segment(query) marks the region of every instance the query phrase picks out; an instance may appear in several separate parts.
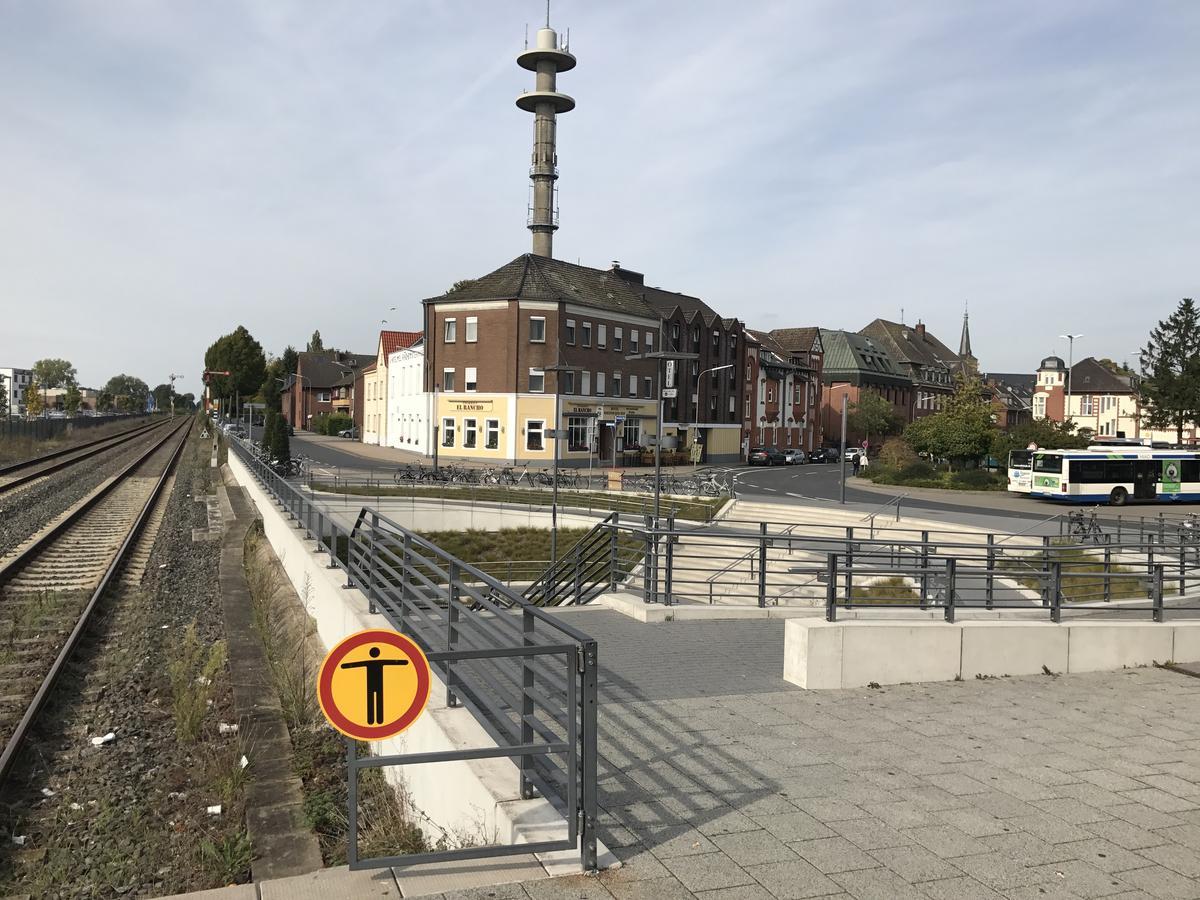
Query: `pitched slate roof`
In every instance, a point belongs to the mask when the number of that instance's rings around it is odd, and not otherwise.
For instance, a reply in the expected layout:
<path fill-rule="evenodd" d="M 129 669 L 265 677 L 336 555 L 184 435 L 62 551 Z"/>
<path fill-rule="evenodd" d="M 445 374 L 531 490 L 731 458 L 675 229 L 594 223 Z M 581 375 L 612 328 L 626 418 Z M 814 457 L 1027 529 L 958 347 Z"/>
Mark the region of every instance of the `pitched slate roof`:
<path fill-rule="evenodd" d="M 787 349 L 776 340 L 772 333 L 746 328 L 745 333 L 751 337 L 764 349 L 773 353 L 781 358 L 786 359 L 789 355 Z"/>
<path fill-rule="evenodd" d="M 531 254 L 524 254 L 492 272 L 439 296 L 425 299 L 425 303 L 448 303 L 520 299 L 567 302 L 614 312 L 654 319 L 659 319 L 657 311 L 642 296 L 645 289 L 609 271 L 595 269 Z"/>
<path fill-rule="evenodd" d="M 820 337 L 820 329 L 816 327 L 799 327 L 775 329 L 770 332 L 771 336 L 782 346 L 792 353 L 811 351 L 814 344 Z"/>
<path fill-rule="evenodd" d="M 1097 394 L 1133 394 L 1131 379 L 1127 376 L 1118 375 L 1100 364 L 1095 358 L 1089 357 L 1075 364 L 1070 371 L 1071 389 L 1076 394 L 1092 393 Z"/>
<path fill-rule="evenodd" d="M 911 380 L 881 343 L 876 342 L 871 336 L 858 333 L 822 329 L 821 336 L 825 351 L 822 381 L 828 383 L 847 381 L 855 383 L 866 381 L 904 386 L 911 385 Z"/>
<path fill-rule="evenodd" d="M 340 353 L 336 360 L 328 355 L 318 355 L 304 351 L 298 354 L 298 372 L 303 375 L 302 383 L 312 388 L 324 388 L 331 387 L 340 382 L 347 370 L 358 370 L 376 361 L 376 355 Z"/>
<path fill-rule="evenodd" d="M 423 331 L 403 331 L 381 330 L 380 337 L 384 358 L 397 350 L 406 348 L 411 346 L 423 337 Z"/>
<path fill-rule="evenodd" d="M 960 358 L 926 329 L 923 336 L 914 328 L 904 324 L 877 318 L 861 330 L 861 334 L 869 336 L 883 344 L 897 361 L 910 365 L 940 367 L 956 369 Z"/>

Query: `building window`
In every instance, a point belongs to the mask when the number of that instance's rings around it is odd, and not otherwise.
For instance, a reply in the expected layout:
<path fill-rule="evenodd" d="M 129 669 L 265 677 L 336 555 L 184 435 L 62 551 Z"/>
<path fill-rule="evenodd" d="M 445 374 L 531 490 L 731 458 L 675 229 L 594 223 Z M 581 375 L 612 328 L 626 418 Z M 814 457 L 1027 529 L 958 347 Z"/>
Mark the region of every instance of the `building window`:
<path fill-rule="evenodd" d="M 712 332 L 712 348 L 714 352 L 719 352 L 720 346 L 720 333 L 717 329 Z"/>
<path fill-rule="evenodd" d="M 465 321 L 465 342 L 470 343 L 477 342 L 478 324 L 478 317 L 474 316 L 468 316 Z"/>
<path fill-rule="evenodd" d="M 455 369 L 451 368 L 446 368 L 443 370 L 442 389 L 447 392 L 453 392 L 455 389 Z"/>
<path fill-rule="evenodd" d="M 647 353 L 652 352 L 654 347 L 654 337 L 652 332 L 647 331 L 645 334 L 645 348 Z"/>
<path fill-rule="evenodd" d="M 626 418 L 623 427 L 623 444 L 626 449 L 640 447 L 641 441 L 641 420 L 636 418 Z"/>
<path fill-rule="evenodd" d="M 604 324 L 597 324 L 597 349 L 606 349 L 606 344 L 607 326 Z"/>
<path fill-rule="evenodd" d="M 329 391 L 318 391 L 317 394 L 317 402 L 323 402 L 328 403 L 331 399 L 331 395 Z"/>
<path fill-rule="evenodd" d="M 467 367 L 465 370 L 465 390 L 468 392 L 475 392 L 477 388 L 477 371 L 476 367 Z"/>
<path fill-rule="evenodd" d="M 605 373 L 601 372 L 597 372 L 595 376 L 595 390 L 597 396 L 605 396 Z"/>
<path fill-rule="evenodd" d="M 565 328 L 566 334 L 566 343 L 569 345 L 575 345 L 575 340 L 576 324 L 574 319 L 567 319 Z"/>
<path fill-rule="evenodd" d="M 583 416 L 568 416 L 567 421 L 567 451 L 583 451 L 588 449 L 588 418 Z"/>
<path fill-rule="evenodd" d="M 455 419 L 447 417 L 442 419 L 442 436 L 441 447 L 454 447 L 455 429 Z"/>
<path fill-rule="evenodd" d="M 463 422 L 463 442 L 462 446 L 465 448 L 475 448 L 477 435 L 477 420 L 473 418 L 465 418 Z"/>
<path fill-rule="evenodd" d="M 1093 415 L 1093 397 L 1090 395 L 1084 395 L 1080 398 L 1081 410 L 1081 415 Z"/>
<path fill-rule="evenodd" d="M 532 451 L 540 451 L 544 450 L 544 444 L 543 440 L 544 430 L 544 420 L 527 420 L 526 425 L 526 449 Z"/>
<path fill-rule="evenodd" d="M 591 347 L 592 339 L 592 326 L 590 322 L 583 322 L 581 325 L 581 343 L 584 348 Z"/>
<path fill-rule="evenodd" d="M 630 398 L 637 398 L 638 378 L 634 375 L 630 375 L 628 383 L 628 394 Z"/>
<path fill-rule="evenodd" d="M 614 326 L 613 339 L 613 349 L 618 352 L 622 350 L 623 342 L 623 328 Z"/>
<path fill-rule="evenodd" d="M 729 338 L 729 347 L 731 355 L 736 353 L 737 341 L 737 334 L 731 334 Z"/>
<path fill-rule="evenodd" d="M 499 420 L 495 419 L 487 419 L 485 422 L 485 445 L 486 449 L 498 449 L 499 443 L 498 434 L 499 436 Z"/>
<path fill-rule="evenodd" d="M 591 373 L 587 371 L 581 372 L 581 389 L 580 393 L 585 396 L 590 395 L 591 389 L 590 381 L 591 379 Z"/>
<path fill-rule="evenodd" d="M 630 352 L 635 353 L 639 352 L 639 332 L 635 329 L 631 329 L 629 337 L 630 347 Z"/>
<path fill-rule="evenodd" d="M 620 397 L 622 393 L 622 374 L 618 372 L 613 373 L 612 395 L 615 397 Z"/>
<path fill-rule="evenodd" d="M 692 334 L 694 350 L 699 352 L 700 346 L 700 329 L 698 325 L 693 327 L 693 336 Z"/>
<path fill-rule="evenodd" d="M 672 345 L 678 350 L 679 332 L 679 326 L 677 323 L 673 323 L 671 327 L 671 335 Z"/>
<path fill-rule="evenodd" d="M 535 343 L 545 343 L 545 317 L 531 317 L 529 330 L 530 332 L 530 342 Z"/>
<path fill-rule="evenodd" d="M 650 400 L 653 396 L 653 379 L 647 375 L 643 380 L 643 397 Z"/>
<path fill-rule="evenodd" d="M 456 318 L 448 318 L 444 320 L 444 343 L 452 343 L 456 342 L 456 330 L 457 322 Z"/>
<path fill-rule="evenodd" d="M 566 371 L 561 373 L 563 387 L 561 392 L 565 394 L 575 394 L 575 372 L 571 371 Z"/>
<path fill-rule="evenodd" d="M 529 368 L 529 392 L 534 393 L 543 393 L 545 377 L 544 370 L 540 368 Z"/>

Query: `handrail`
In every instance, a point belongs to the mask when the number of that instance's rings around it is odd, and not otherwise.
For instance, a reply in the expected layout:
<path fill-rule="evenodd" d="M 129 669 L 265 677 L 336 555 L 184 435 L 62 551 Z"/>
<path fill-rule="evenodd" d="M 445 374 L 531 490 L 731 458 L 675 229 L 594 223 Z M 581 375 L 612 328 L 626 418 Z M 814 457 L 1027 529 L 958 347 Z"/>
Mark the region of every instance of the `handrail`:
<path fill-rule="evenodd" d="M 893 497 L 861 518 L 859 521 L 864 522 L 870 519 L 873 525 L 875 516 L 894 503 L 897 505 L 897 521 L 899 518 L 899 503 L 910 495 L 908 491 L 904 493 Z"/>
<path fill-rule="evenodd" d="M 997 546 L 1013 538 L 1022 536 L 1047 523 L 1063 517 L 1063 513 L 1059 513 L 1042 520 L 1040 520 L 1022 531 L 1006 535 L 1003 540 L 995 542 Z"/>
<path fill-rule="evenodd" d="M 606 534 L 603 539 L 606 544 L 609 540 L 607 534 L 608 528 L 619 523 L 619 512 L 614 511 L 597 523 L 562 555 L 557 561 L 550 565 L 531 583 L 522 596 L 526 602 L 533 603 L 533 597 L 540 595 L 544 601 L 557 597 L 558 593 L 553 586 L 558 583 L 560 573 L 570 568 L 573 572 L 579 557 L 585 552 L 593 549 L 599 544 L 594 539 L 602 533 Z"/>

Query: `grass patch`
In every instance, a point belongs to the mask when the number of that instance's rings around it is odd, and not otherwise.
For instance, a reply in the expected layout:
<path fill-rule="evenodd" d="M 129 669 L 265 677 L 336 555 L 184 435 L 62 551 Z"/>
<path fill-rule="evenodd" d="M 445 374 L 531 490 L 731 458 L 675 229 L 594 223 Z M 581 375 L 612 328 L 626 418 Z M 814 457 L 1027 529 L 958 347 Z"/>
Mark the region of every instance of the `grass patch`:
<path fill-rule="evenodd" d="M 224 669 L 226 658 L 225 642 L 220 641 L 207 645 L 200 640 L 194 622 L 188 626 L 182 639 L 175 649 L 168 671 L 177 738 L 183 743 L 193 743 L 198 739 L 203 721 L 208 712 L 215 678 Z"/>
<path fill-rule="evenodd" d="M 1053 548 L 1045 557 L 1046 565 L 1059 561 L 1063 566 L 1061 583 L 1062 601 L 1072 603 L 1105 600 L 1105 567 L 1103 561 L 1084 548 L 1059 547 Z M 1111 579 L 1108 598 L 1112 600 L 1148 598 L 1150 578 L 1141 570 L 1111 562 L 1107 571 L 1122 577 Z M 1043 555 L 1038 552 L 1000 559 L 999 568 L 1013 570 L 1017 582 L 1029 589 L 1040 591 L 1045 588 L 1045 579 L 1037 576 L 1019 574 L 1030 566 L 1042 569 Z M 1164 593 L 1172 593 L 1174 589 L 1164 586 Z M 1143 577 L 1127 577 L 1138 574 Z"/>
<path fill-rule="evenodd" d="M 851 601 L 855 604 L 874 604 L 878 605 L 897 604 L 920 604 L 920 594 L 903 577 L 895 576 L 878 580 L 870 584 L 852 586 Z"/>
<path fill-rule="evenodd" d="M 310 486 L 317 491 L 358 496 L 383 497 L 412 497 L 424 499 L 470 500 L 521 505 L 550 507 L 553 493 L 548 490 L 509 488 L 491 488 L 484 486 L 445 486 L 433 487 L 352 485 L 315 482 Z M 648 495 L 625 495 L 616 493 L 559 490 L 558 500 L 560 507 L 648 515 L 653 515 L 653 497 Z M 728 498 L 680 498 L 664 494 L 660 502 L 662 514 L 685 520 L 707 522 L 720 510 Z"/>

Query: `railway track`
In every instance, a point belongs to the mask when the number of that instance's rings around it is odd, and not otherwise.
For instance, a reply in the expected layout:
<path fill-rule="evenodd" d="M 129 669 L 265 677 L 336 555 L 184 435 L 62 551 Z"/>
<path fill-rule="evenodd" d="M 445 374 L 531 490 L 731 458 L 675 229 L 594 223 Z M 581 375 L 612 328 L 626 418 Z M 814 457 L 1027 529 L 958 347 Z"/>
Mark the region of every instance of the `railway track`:
<path fill-rule="evenodd" d="M 91 492 L 12 555 L 0 561 L 0 738 L 5 742 L 0 757 L 0 784 L 4 781 L 44 703 L 88 627 L 91 616 L 108 589 L 131 577 L 140 579 L 156 524 L 160 519 L 173 469 L 184 448 L 192 419 L 188 418 L 169 429 L 125 468 Z"/>
<path fill-rule="evenodd" d="M 19 462 L 0 467 L 0 496 L 27 485 L 39 479 L 95 457 L 99 454 L 134 440 L 164 426 L 165 422 L 153 422 L 123 432 Z"/>

